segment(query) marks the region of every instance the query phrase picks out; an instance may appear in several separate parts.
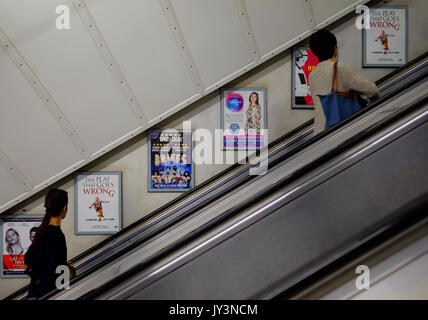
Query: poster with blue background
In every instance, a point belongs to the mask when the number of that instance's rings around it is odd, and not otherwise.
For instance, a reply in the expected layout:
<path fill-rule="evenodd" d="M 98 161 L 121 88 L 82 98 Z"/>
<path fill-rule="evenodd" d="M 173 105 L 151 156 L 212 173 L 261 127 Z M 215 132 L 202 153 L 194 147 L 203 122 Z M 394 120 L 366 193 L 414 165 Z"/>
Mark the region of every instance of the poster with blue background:
<path fill-rule="evenodd" d="M 180 192 L 192 189 L 194 185 L 194 168 L 192 159 L 193 139 L 192 137 L 193 133 L 191 130 L 182 130 L 169 129 L 165 130 L 150 130 L 148 136 L 149 144 L 149 170 L 148 174 L 149 178 L 149 192 Z"/>

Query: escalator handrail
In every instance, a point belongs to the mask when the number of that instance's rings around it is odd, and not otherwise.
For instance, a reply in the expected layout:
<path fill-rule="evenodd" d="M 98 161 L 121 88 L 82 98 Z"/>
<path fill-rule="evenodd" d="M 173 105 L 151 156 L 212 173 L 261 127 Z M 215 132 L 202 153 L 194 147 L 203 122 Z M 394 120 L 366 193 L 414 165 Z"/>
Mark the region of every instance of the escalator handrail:
<path fill-rule="evenodd" d="M 97 288 L 83 295 L 78 300 L 93 299 L 101 294 L 145 269 L 152 264 L 171 254 L 171 252 L 187 245 L 203 234 L 208 232 L 248 208 L 255 205 L 267 197 L 273 194 L 280 189 L 293 182 L 347 150 L 380 131 L 428 102 L 428 96 L 423 96 L 394 114 L 358 133 L 356 137 L 352 137 L 328 152 L 287 176 L 278 181 L 258 195 L 237 205 L 206 224 L 188 234 L 179 241 L 146 261 L 136 265 L 130 269 Z M 265 210 L 274 210 L 272 207 Z"/>
<path fill-rule="evenodd" d="M 103 246 L 150 219 L 154 216 L 168 208 L 175 205 L 184 199 L 184 198 L 196 193 L 200 190 L 234 170 L 242 164 L 236 163 L 200 184 L 187 192 L 184 193 L 161 207 L 157 209 L 111 236 L 83 252 L 71 260 L 72 263 L 81 259 L 84 257 L 89 255 Z M 285 140 L 291 137 L 298 132 L 314 123 L 314 117 L 269 144 L 267 149 L 269 149 L 281 143 Z M 410 66 L 424 59 L 428 54 L 426 51 L 425 53 L 416 58 L 377 81 L 376 84 L 379 84 L 389 79 L 406 69 Z M 375 106 L 368 106 L 361 111 L 366 111 Z M 246 162 L 248 162 L 248 158 L 247 156 Z"/>
<path fill-rule="evenodd" d="M 117 238 L 144 223 L 166 209 L 177 204 L 185 198 L 194 194 L 211 183 L 234 170 L 243 165 L 236 163 L 195 187 L 147 215 L 121 230 L 113 235 L 93 246 L 77 256 L 71 259 L 72 264 L 73 263 L 88 256 Z M 315 136 L 285 155 L 287 157 L 295 154 L 310 145 L 320 140 L 327 135 L 343 126 L 367 112 L 392 96 L 396 92 L 393 92 L 375 101 L 355 114 L 336 125 L 328 129 L 327 129 Z M 279 144 L 285 140 L 291 137 L 306 127 L 310 126 L 315 121 L 312 119 L 303 124 L 277 139 L 268 145 L 269 149 Z M 388 79 L 403 71 L 412 65 L 418 62 L 428 55 L 425 52 L 424 54 L 414 59 L 405 65 L 395 70 L 386 76 L 376 82 L 377 83 L 383 82 Z M 7 299 L 11 299 L 24 293 L 29 288 L 26 286 L 6 298 Z M 269 164 L 269 168 L 271 168 L 272 164 Z M 132 234 L 128 237 L 133 238 Z M 282 162 L 284 157 L 281 157 Z"/>
<path fill-rule="evenodd" d="M 236 163 L 190 190 L 157 209 L 111 236 L 90 248 L 72 259 L 71 262 L 73 263 L 89 255 L 105 245 L 141 224 L 152 218 L 154 216 L 170 207 L 174 206 L 185 198 L 195 193 L 239 167 L 242 164 Z M 285 140 L 291 137 L 304 128 L 309 126 L 314 123 L 314 117 L 306 122 L 282 136 L 268 145 L 268 149 L 269 149 L 281 143 Z M 422 60 L 428 55 L 427 52 L 412 60 L 405 65 L 393 71 L 389 74 L 376 82 L 376 84 L 382 83 L 416 63 Z M 377 105 L 377 103 L 368 106 L 358 113 L 347 119 L 339 124 L 341 126 L 353 120 Z M 319 140 L 330 132 L 335 130 L 336 126 L 321 133 L 323 136 L 318 135 L 318 140 Z M 248 162 L 248 158 L 247 156 L 246 162 Z"/>

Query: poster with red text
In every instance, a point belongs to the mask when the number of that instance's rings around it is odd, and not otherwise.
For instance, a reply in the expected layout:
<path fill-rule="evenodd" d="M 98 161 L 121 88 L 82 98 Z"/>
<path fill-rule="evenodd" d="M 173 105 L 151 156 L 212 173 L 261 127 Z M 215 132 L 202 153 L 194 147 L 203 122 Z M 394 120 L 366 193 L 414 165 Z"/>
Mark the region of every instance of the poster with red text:
<path fill-rule="evenodd" d="M 121 172 L 87 172 L 83 173 L 77 173 L 75 177 L 75 234 L 111 234 L 115 233 L 121 229 L 121 199 L 122 195 L 121 188 Z"/>
<path fill-rule="evenodd" d="M 5 216 L 0 220 L 1 226 L 0 228 L 2 241 L 0 246 L 2 255 L 1 272 L 1 278 L 13 278 L 28 277 L 25 273 L 26 266 L 24 262 L 25 255 L 33 240 L 36 232 L 41 223 L 43 216 L 41 215 L 19 215 L 15 216 Z"/>
<path fill-rule="evenodd" d="M 293 77 L 292 82 L 292 108 L 313 109 L 314 105 L 312 97 L 310 92 L 309 81 L 309 76 L 312 71 L 318 65 L 319 61 L 318 59 L 308 47 L 304 47 L 293 48 L 292 73 Z"/>
<path fill-rule="evenodd" d="M 370 29 L 363 31 L 363 67 L 398 67 L 407 63 L 408 57 L 408 10 L 407 6 L 375 6 L 370 8 Z"/>

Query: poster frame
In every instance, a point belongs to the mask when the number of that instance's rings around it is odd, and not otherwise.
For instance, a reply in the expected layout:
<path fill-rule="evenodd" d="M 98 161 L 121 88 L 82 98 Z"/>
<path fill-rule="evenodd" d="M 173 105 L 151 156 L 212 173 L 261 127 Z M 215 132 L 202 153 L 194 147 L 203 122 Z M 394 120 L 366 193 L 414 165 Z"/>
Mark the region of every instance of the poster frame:
<path fill-rule="evenodd" d="M 300 49 L 311 50 L 310 47 L 306 46 L 294 46 L 296 47 L 292 47 L 292 70 L 291 75 L 292 73 L 291 98 L 291 108 L 293 109 L 314 110 L 315 106 L 313 105 L 296 105 L 295 102 L 295 74 L 296 68 L 295 59 L 296 51 Z M 308 83 L 309 86 L 309 79 L 307 79 Z M 314 100 L 313 96 L 312 99 Z"/>
<path fill-rule="evenodd" d="M 404 27 L 405 25 L 405 58 L 402 64 L 367 64 L 367 30 L 363 27 L 363 36 L 362 38 L 363 44 L 362 43 L 363 51 L 362 57 L 363 61 L 362 68 L 394 68 L 401 67 L 408 63 L 408 52 L 409 36 L 408 38 L 409 30 L 408 28 L 409 24 L 409 13 L 408 6 L 402 5 L 395 5 L 391 6 L 372 6 L 368 9 L 380 9 L 384 8 L 395 9 L 405 9 L 405 17 L 406 21 Z"/>
<path fill-rule="evenodd" d="M 168 129 L 152 129 L 148 130 L 147 137 L 148 143 L 148 164 L 147 189 L 149 193 L 183 193 L 193 189 L 195 185 L 195 177 L 196 177 L 195 173 L 194 152 L 195 145 L 194 138 L 194 129 L 178 129 L 170 128 Z M 178 132 L 182 132 L 184 137 L 184 133 L 191 134 L 191 169 L 192 173 L 191 178 L 192 176 L 190 188 L 186 189 L 157 189 L 151 188 L 151 177 L 152 173 L 151 160 L 151 148 L 152 146 L 151 141 L 150 134 L 154 132 L 162 132 L 167 133 L 171 131 Z"/>
<path fill-rule="evenodd" d="M 122 172 L 118 171 L 92 171 L 90 172 L 76 172 L 74 176 L 74 209 L 75 235 L 111 235 L 116 233 L 122 230 Z M 118 213 L 118 229 L 114 231 L 80 231 L 78 221 L 79 223 L 78 200 L 78 180 L 79 176 L 90 176 L 93 175 L 115 175 L 119 176 L 118 183 L 118 190 L 119 196 L 118 205 L 119 209 L 117 215 Z"/>
<path fill-rule="evenodd" d="M 235 87 L 237 88 L 228 87 L 221 88 L 220 101 L 220 111 L 222 136 L 221 143 L 221 151 L 234 151 L 243 150 L 247 151 L 260 150 L 268 146 L 268 141 L 266 141 L 266 134 L 264 138 L 264 143 L 263 147 L 248 147 L 248 143 L 245 147 L 228 147 L 224 146 L 224 107 L 225 109 L 224 100 L 224 93 L 228 91 L 263 91 L 264 100 L 263 98 L 264 109 L 263 108 L 264 130 L 268 130 L 267 111 L 267 87 Z"/>
<path fill-rule="evenodd" d="M 25 274 L 11 275 L 4 275 L 3 273 L 4 269 L 3 264 L 3 260 L 4 238 L 4 219 L 11 219 L 11 218 L 20 220 L 24 221 L 28 219 L 29 218 L 36 219 L 40 219 L 40 223 L 41 223 L 44 217 L 44 215 L 36 214 L 20 214 L 16 215 L 12 215 L 2 216 L 0 218 L 0 234 L 1 236 L 0 243 L 1 260 L 0 267 L 0 278 L 8 279 L 19 278 L 29 278 L 29 275 Z"/>

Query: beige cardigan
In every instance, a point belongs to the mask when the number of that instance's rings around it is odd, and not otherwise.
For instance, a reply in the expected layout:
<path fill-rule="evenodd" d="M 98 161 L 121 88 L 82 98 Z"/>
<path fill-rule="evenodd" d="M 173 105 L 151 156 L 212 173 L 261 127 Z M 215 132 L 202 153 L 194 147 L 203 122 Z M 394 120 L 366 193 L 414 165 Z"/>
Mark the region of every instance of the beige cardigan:
<path fill-rule="evenodd" d="M 323 61 L 310 73 L 309 80 L 310 90 L 314 103 L 315 118 L 314 127 L 314 134 L 318 134 L 325 129 L 325 118 L 320 100 L 318 95 L 328 94 L 332 88 L 332 81 L 333 61 Z M 378 89 L 374 83 L 364 79 L 360 73 L 350 66 L 340 62 L 338 62 L 337 70 L 338 74 L 338 90 L 343 92 L 356 91 L 371 97 L 378 93 Z"/>

